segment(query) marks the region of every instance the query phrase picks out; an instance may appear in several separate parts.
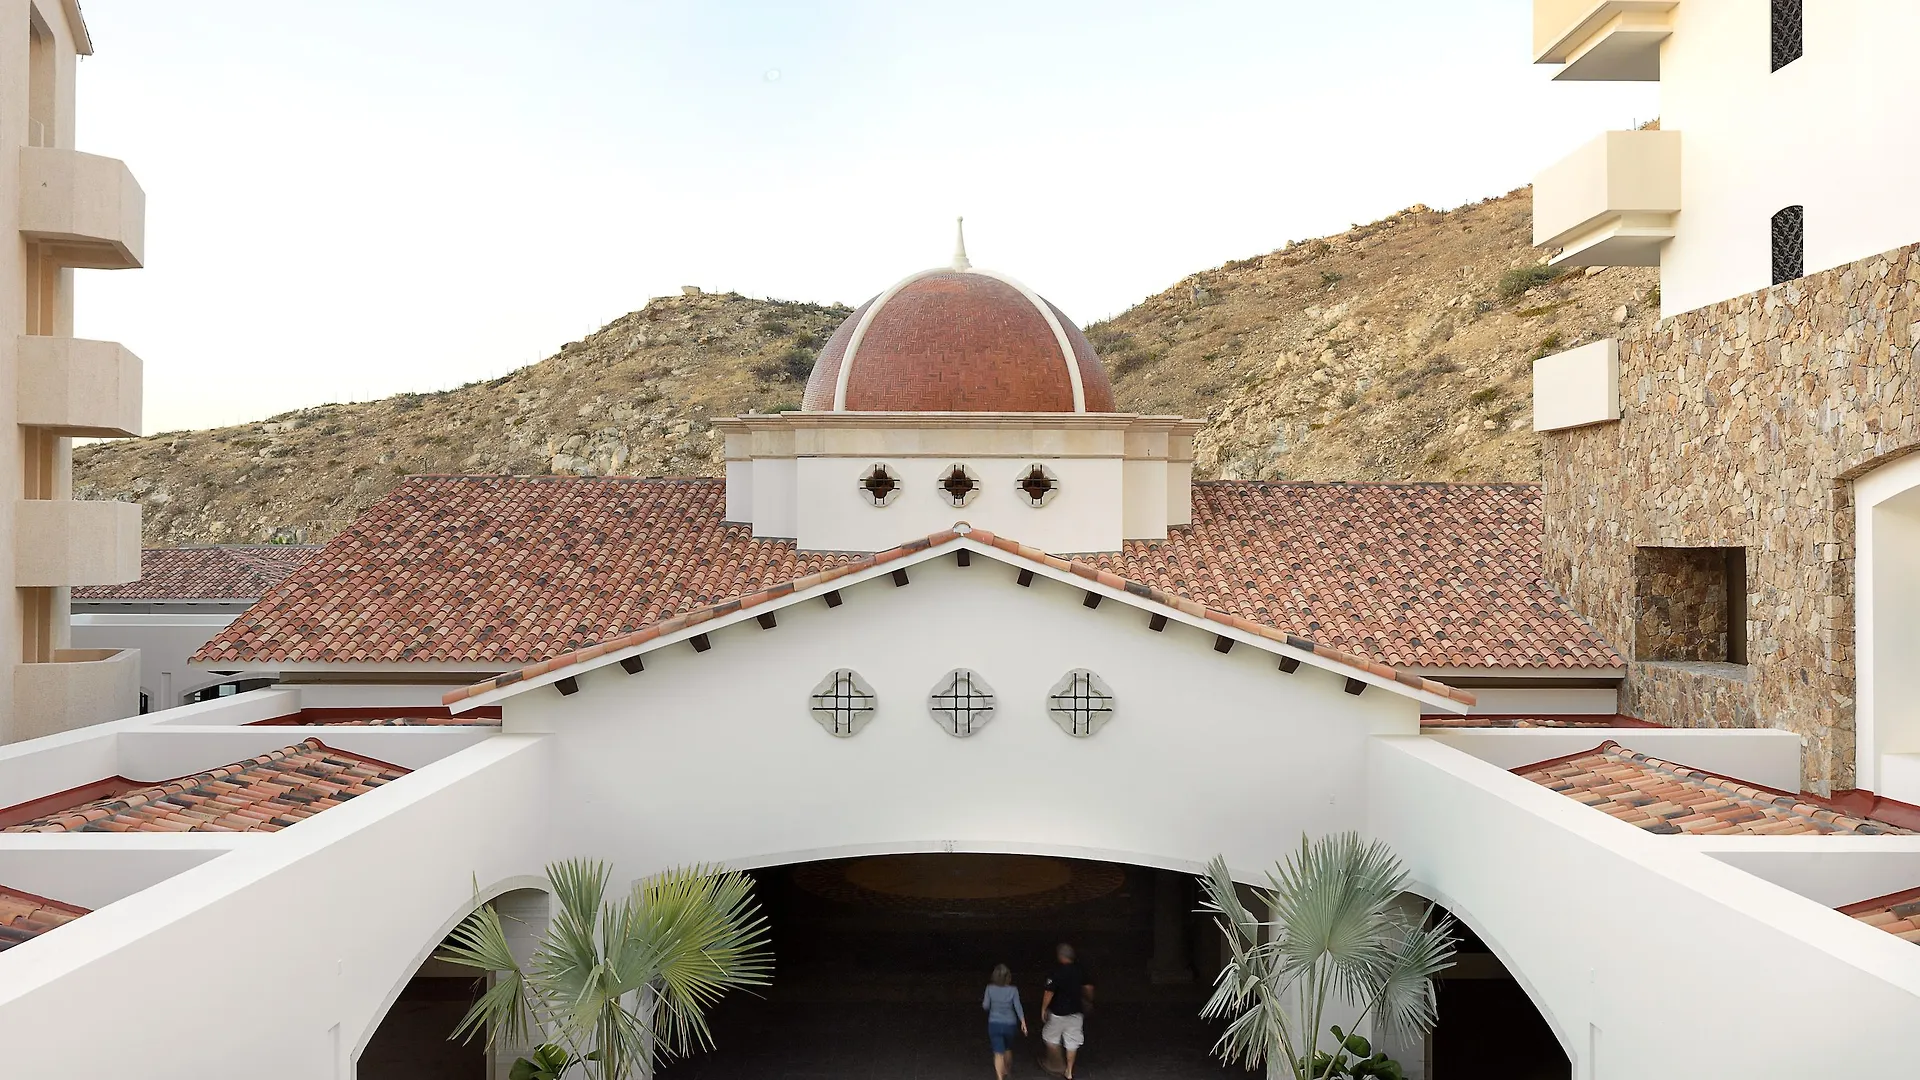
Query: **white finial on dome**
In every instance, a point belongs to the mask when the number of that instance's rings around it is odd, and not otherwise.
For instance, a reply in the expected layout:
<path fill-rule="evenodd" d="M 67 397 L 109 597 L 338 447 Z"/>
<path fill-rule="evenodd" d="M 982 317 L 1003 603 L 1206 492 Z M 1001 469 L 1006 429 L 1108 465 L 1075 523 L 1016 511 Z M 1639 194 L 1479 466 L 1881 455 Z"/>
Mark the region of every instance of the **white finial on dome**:
<path fill-rule="evenodd" d="M 956 246 L 952 262 L 952 268 L 957 271 L 964 271 L 970 269 L 971 265 L 965 249 L 963 225 L 964 217 L 956 217 Z"/>

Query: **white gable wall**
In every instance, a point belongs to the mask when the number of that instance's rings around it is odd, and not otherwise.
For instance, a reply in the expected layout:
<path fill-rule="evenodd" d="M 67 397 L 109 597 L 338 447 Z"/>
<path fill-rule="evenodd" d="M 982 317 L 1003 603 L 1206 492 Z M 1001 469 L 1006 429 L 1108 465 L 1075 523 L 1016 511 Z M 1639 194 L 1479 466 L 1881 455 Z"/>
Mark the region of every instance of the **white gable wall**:
<path fill-rule="evenodd" d="M 1080 590 L 1042 576 L 1022 589 L 1014 567 L 976 553 L 965 569 L 950 554 L 907 568 L 911 584 L 896 588 L 885 576 L 844 590 L 841 608 L 810 599 L 777 611 L 778 627 L 762 631 L 752 619 L 711 633 L 711 652 L 677 643 L 645 655 L 646 670 L 630 677 L 616 664 L 582 674 L 572 697 L 543 686 L 504 700 L 507 732 L 552 731 L 556 790 L 554 854 L 610 858 L 623 879 L 678 863 L 716 860 L 747 867 L 857 854 L 939 850 L 1041 851 L 1189 869 L 1222 852 L 1239 871 L 1258 872 L 1301 836 L 1360 827 L 1366 739 L 1374 733 L 1415 733 L 1421 703 L 1378 687 L 1349 696 L 1344 676 L 1304 663 L 1292 676 L 1278 671 L 1276 656 L 1243 644 L 1217 654 L 1211 634 L 1175 623 L 1155 634 L 1141 608 L 1110 599 L 1089 611 Z M 1109 682 L 1117 698 L 1114 720 L 1089 739 L 1066 736 L 1045 711 L 1049 688 L 1072 667 L 1088 667 Z M 971 667 L 997 692 L 998 712 L 982 731 L 964 739 L 947 734 L 929 716 L 925 697 L 942 675 L 954 667 Z M 810 716 L 808 696 L 835 668 L 853 668 L 876 689 L 879 708 L 860 735 L 834 739 Z"/>

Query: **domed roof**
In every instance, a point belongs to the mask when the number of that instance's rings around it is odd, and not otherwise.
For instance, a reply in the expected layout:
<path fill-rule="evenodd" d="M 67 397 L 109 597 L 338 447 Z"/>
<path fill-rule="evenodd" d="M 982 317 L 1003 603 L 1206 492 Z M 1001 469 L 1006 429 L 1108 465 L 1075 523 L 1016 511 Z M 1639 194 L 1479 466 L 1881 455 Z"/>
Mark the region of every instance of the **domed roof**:
<path fill-rule="evenodd" d="M 1112 386 L 1088 338 L 1058 308 L 1018 283 L 997 274 L 972 268 L 961 248 L 952 267 L 926 271 L 907 278 L 861 306 L 835 331 L 816 361 L 801 404 L 804 411 L 968 412 L 1114 412 Z"/>

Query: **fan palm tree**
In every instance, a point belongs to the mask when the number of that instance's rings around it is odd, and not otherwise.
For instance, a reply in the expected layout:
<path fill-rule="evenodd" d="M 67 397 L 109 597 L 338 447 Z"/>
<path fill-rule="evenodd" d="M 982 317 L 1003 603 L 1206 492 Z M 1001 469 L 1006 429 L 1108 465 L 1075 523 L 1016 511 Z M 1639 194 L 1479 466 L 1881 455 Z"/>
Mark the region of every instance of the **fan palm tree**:
<path fill-rule="evenodd" d="M 529 961 L 523 966 L 511 953 L 500 914 L 490 905 L 481 906 L 455 929 L 440 959 L 493 974 L 493 983 L 460 1022 L 452 1037 L 470 1039 L 484 1030 L 489 1048 L 527 1046 L 531 1035 L 543 1043 L 536 1055 L 515 1065 L 514 1077 L 559 1076 L 576 1067 L 595 1080 L 648 1080 L 659 1063 L 712 1045 L 704 1014 L 728 989 L 767 985 L 772 965 L 765 923 L 746 875 L 705 865 L 671 869 L 639 881 L 624 899 L 606 898 L 610 869 L 602 862 L 569 859 L 546 868 L 554 903 L 552 917 Z"/>
<path fill-rule="evenodd" d="M 1358 1007 L 1359 1021 L 1372 1020 L 1375 1027 L 1423 1036 L 1437 1021 L 1433 977 L 1452 963 L 1454 936 L 1450 917 L 1430 926 L 1431 907 L 1418 918 L 1409 917 L 1397 903 L 1408 877 L 1388 847 L 1348 832 L 1303 842 L 1299 851 L 1268 873 L 1270 888 L 1255 890 L 1271 917 L 1264 921 L 1246 909 L 1222 857 L 1211 861 L 1201 883 L 1205 910 L 1213 913 L 1232 952 L 1201 1015 L 1231 1020 L 1214 1049 L 1225 1059 L 1252 1068 L 1265 1062 L 1268 1077 L 1307 1080 L 1353 1075 L 1396 1075 L 1384 1055 L 1372 1055 L 1364 1040 L 1327 1024 L 1329 1008 Z M 1320 1050 L 1321 1031 L 1332 1033 L 1332 1051 Z M 1362 1069 L 1369 1059 L 1378 1072 Z"/>

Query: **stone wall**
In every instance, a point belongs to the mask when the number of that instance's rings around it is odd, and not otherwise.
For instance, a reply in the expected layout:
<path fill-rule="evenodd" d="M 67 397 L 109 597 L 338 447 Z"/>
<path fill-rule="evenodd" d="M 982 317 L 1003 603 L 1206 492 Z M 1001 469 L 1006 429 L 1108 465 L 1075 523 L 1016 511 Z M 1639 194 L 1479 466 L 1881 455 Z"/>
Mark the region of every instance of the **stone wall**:
<path fill-rule="evenodd" d="M 1640 547 L 1747 547 L 1747 664 L 1632 660 L 1622 696 L 1622 710 L 1668 726 L 1770 726 L 1799 732 L 1805 740 L 1805 782 L 1814 791 L 1850 788 L 1854 773 L 1853 530 L 1850 478 L 1920 445 L 1913 370 L 1920 329 L 1920 245 L 1914 245 L 1670 318 L 1620 344 L 1621 421 L 1543 436 L 1546 576 L 1625 656 L 1643 656 L 1635 631 L 1649 618 L 1637 596 L 1635 557 Z"/>

